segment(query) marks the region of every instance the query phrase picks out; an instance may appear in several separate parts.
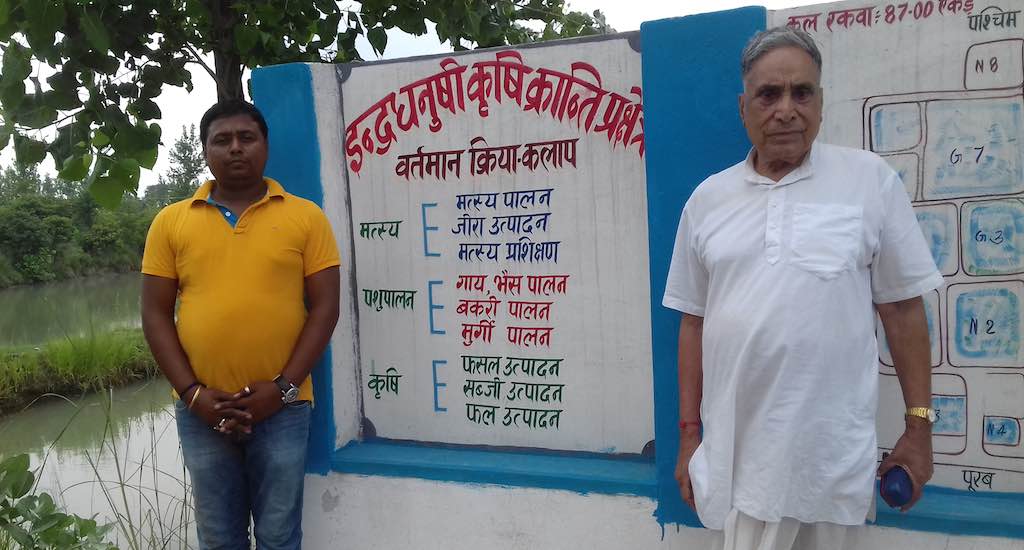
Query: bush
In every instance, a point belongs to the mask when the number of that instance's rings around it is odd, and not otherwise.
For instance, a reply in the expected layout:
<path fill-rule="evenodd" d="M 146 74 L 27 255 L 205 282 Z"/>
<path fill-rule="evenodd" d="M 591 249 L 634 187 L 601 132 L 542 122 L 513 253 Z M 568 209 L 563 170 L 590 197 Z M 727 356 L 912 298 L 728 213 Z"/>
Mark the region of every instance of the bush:
<path fill-rule="evenodd" d="M 10 260 L 0 251 L 0 288 L 4 288 L 23 284 L 25 281 L 23 277 Z"/>

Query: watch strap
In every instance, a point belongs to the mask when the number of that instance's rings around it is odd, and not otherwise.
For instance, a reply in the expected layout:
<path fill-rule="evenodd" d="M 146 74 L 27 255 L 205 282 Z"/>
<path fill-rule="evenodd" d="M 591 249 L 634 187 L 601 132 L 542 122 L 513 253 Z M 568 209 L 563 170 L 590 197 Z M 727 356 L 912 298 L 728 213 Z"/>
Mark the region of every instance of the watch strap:
<path fill-rule="evenodd" d="M 297 387 L 293 384 L 282 375 L 279 375 L 272 380 L 279 388 L 282 393 L 286 393 L 292 388 Z"/>
<path fill-rule="evenodd" d="M 931 408 L 927 407 L 910 407 L 906 409 L 906 416 L 912 416 L 924 419 L 932 424 L 934 416 L 934 412 Z"/>

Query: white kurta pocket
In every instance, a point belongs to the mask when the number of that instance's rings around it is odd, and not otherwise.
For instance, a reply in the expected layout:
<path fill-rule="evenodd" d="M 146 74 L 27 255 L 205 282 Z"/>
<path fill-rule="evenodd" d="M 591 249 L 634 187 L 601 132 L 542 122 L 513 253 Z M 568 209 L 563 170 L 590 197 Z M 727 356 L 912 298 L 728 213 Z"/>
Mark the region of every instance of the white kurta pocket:
<path fill-rule="evenodd" d="M 836 204 L 794 203 L 792 214 L 792 244 L 790 263 L 825 280 L 833 279 L 841 273 L 854 267 L 857 263 L 861 240 L 862 210 L 858 207 Z"/>

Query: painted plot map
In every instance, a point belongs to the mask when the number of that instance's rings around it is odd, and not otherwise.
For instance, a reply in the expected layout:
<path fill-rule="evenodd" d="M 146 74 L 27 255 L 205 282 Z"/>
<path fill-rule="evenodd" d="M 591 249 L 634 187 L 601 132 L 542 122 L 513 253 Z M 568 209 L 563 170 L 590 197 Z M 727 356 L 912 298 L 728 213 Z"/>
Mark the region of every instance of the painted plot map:
<path fill-rule="evenodd" d="M 1024 47 L 1020 22 L 1024 2 L 1011 0 L 930 0 L 909 2 L 846 2 L 770 12 L 770 26 L 788 24 L 802 28 L 813 34 L 823 52 L 824 120 L 820 140 L 871 150 L 884 157 L 901 176 L 935 260 L 946 280 L 945 286 L 925 296 L 933 369 L 933 407 L 940 416 L 933 430 L 936 471 L 932 484 L 968 491 L 1024 492 L 1024 351 L 1022 347 L 1024 296 Z M 902 399 L 891 356 L 879 322 L 881 388 L 878 426 L 880 453 L 892 447 L 902 432 Z"/>

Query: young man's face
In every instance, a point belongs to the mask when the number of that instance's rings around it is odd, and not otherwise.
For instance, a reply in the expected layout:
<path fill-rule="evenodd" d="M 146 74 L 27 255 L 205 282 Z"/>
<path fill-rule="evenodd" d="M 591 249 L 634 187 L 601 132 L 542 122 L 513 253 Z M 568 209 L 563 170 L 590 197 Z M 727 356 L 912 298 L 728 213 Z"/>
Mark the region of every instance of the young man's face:
<path fill-rule="evenodd" d="M 205 146 L 205 158 L 212 174 L 217 181 L 232 181 L 261 179 L 267 159 L 268 151 L 267 143 L 256 121 L 246 113 L 215 119 L 209 126 L 208 137 Z"/>

